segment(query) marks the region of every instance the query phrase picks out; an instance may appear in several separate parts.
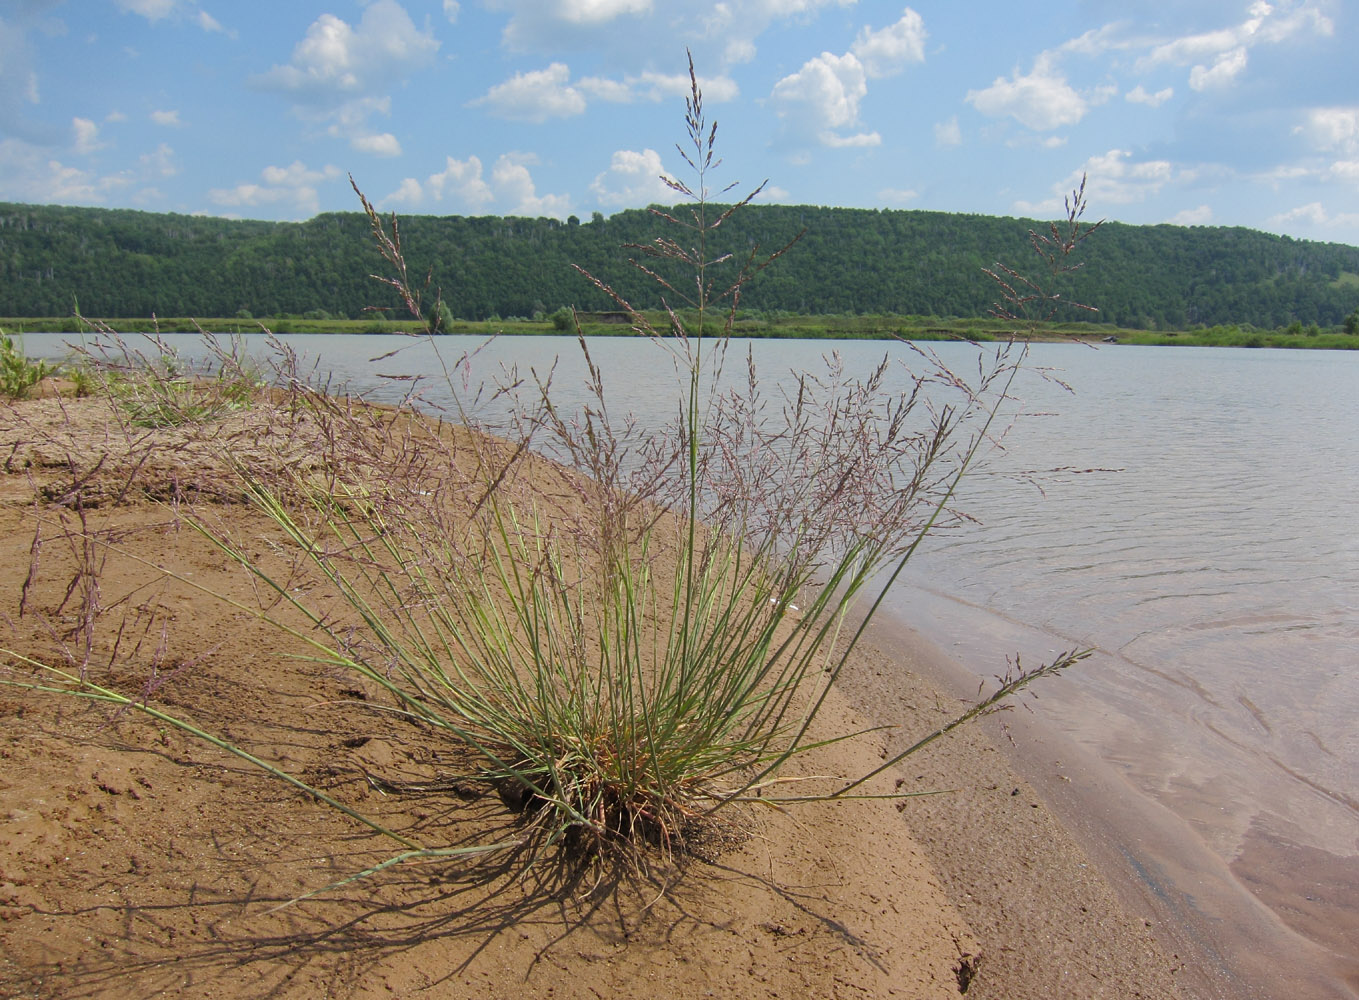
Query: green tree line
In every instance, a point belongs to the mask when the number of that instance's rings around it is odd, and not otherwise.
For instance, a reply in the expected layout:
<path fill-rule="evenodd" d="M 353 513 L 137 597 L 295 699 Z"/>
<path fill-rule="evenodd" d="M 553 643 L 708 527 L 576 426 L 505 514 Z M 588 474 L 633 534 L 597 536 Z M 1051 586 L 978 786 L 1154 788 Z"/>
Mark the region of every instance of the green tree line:
<path fill-rule="evenodd" d="M 361 318 L 372 305 L 396 310 L 399 304 L 367 276 L 380 266 L 362 213 L 327 213 L 297 224 L 117 210 L 0 203 L 0 316 L 69 316 L 75 301 L 86 315 L 107 318 L 165 315 Z M 748 311 L 778 314 L 890 314 L 945 317 L 985 316 L 998 291 L 982 270 L 1000 261 L 1025 270 L 1035 264 L 1027 233 L 1047 226 L 1032 220 L 920 211 L 890 211 L 757 204 L 717 229 L 724 250 L 741 259 L 757 246 L 770 251 L 802 235 L 792 252 L 744 288 L 740 307 Z M 1229 324 L 1338 327 L 1359 305 L 1359 247 L 1291 239 L 1242 228 L 1110 225 L 1085 245 L 1087 267 L 1061 290 L 1100 309 L 1098 315 L 1070 314 L 1134 329 L 1178 329 Z M 401 233 L 413 274 L 429 274 L 455 317 L 472 320 L 549 315 L 562 306 L 605 311 L 613 304 L 571 265 L 599 274 L 640 308 L 661 306 L 655 284 L 625 265 L 659 229 L 650 210 L 630 210 L 588 221 L 509 217 L 402 216 Z M 668 209 L 682 219 L 689 207 Z"/>

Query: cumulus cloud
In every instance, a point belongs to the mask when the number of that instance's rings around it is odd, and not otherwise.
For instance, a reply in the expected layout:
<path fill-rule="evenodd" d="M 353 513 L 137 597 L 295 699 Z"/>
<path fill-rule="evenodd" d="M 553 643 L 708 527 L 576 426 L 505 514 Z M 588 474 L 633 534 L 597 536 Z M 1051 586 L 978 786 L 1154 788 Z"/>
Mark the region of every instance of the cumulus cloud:
<path fill-rule="evenodd" d="M 471 156 L 465 161 L 459 161 L 448 155 L 444 170 L 429 177 L 427 185 L 437 201 L 447 196 L 468 208 L 481 207 L 494 200 L 494 194 L 482 177 L 483 169 L 479 157 Z"/>
<path fill-rule="evenodd" d="M 1311 202 L 1288 211 L 1269 217 L 1268 224 L 1279 230 L 1295 228 L 1292 224 L 1300 222 L 1309 224 L 1318 230 L 1350 230 L 1359 225 L 1359 212 L 1341 212 L 1333 214 L 1320 202 Z"/>
<path fill-rule="evenodd" d="M 798 71 L 778 80 L 771 93 L 771 103 L 783 123 L 784 135 L 799 144 L 814 142 L 830 148 L 873 147 L 882 142 L 880 133 L 863 128 L 859 118 L 860 105 L 868 91 L 868 80 L 899 74 L 908 64 L 924 61 L 924 43 L 927 36 L 921 16 L 907 6 L 899 20 L 882 29 L 861 28 L 849 52 L 839 55 L 826 51 L 804 63 Z M 787 13 L 798 7 L 813 8 L 820 5 L 812 0 L 767 0 Z"/>
<path fill-rule="evenodd" d="M 327 134 L 348 139 L 354 149 L 385 156 L 399 155 L 400 145 L 390 133 L 377 133 L 366 125 L 372 113 L 390 114 L 390 99 L 377 93 L 430 61 L 440 45 L 427 30 L 417 30 L 402 6 L 394 0 L 378 0 L 367 7 L 356 27 L 327 12 L 315 20 L 294 49 L 290 61 L 252 79 L 257 88 L 287 94 L 295 103 L 301 117 L 328 122 Z"/>
<path fill-rule="evenodd" d="M 867 75 L 862 63 L 852 52 L 839 56 L 824 52 L 805 63 L 799 71 L 778 81 L 773 88 L 771 100 L 778 114 L 790 132 L 813 137 L 822 144 L 833 147 L 878 145 L 881 140 L 877 132 L 857 132 L 846 135 L 842 131 L 859 126 L 859 104 L 867 92 Z"/>
<path fill-rule="evenodd" d="M 509 80 L 494 86 L 482 97 L 470 103 L 488 107 L 490 113 L 498 117 L 534 123 L 541 123 L 553 117 L 569 117 L 583 113 L 586 108 L 586 100 L 579 90 L 571 85 L 569 67 L 563 63 L 552 63 L 546 69 L 517 74 Z"/>
<path fill-rule="evenodd" d="M 1201 205 L 1195 208 L 1182 210 L 1167 220 L 1168 224 L 1182 226 L 1197 226 L 1210 225 L 1213 215 L 1211 207 L 1207 205 Z"/>
<path fill-rule="evenodd" d="M 158 125 L 168 127 L 178 127 L 183 124 L 180 119 L 178 110 L 153 110 L 150 115 L 151 120 Z"/>
<path fill-rule="evenodd" d="M 1036 131 L 1047 131 L 1079 122 L 1085 115 L 1091 103 L 1071 86 L 1057 67 L 1052 53 L 1043 53 L 1036 60 L 1033 70 L 1027 75 L 1014 74 L 1010 79 L 997 78 L 989 88 L 969 91 L 965 99 L 980 112 L 990 117 L 1012 117 L 1027 128 Z"/>
<path fill-rule="evenodd" d="M 404 178 L 396 189 L 379 202 L 384 207 L 400 204 L 409 208 L 427 205 L 429 201 L 450 202 L 455 210 L 472 213 L 497 203 L 499 213 L 535 217 L 544 216 L 564 219 L 572 211 L 569 196 L 538 193 L 529 168 L 538 162 L 532 154 L 508 153 L 498 158 L 492 169 L 489 181 L 485 178 L 482 161 L 474 155 L 462 161 L 447 155 L 443 170 L 429 175 L 424 181 L 411 177 Z"/>
<path fill-rule="evenodd" d="M 471 106 L 485 106 L 494 116 L 526 122 L 541 123 L 551 118 L 571 117 L 583 113 L 587 107 L 587 97 L 612 103 L 656 102 L 689 95 L 691 83 L 687 74 L 667 74 L 651 71 L 625 75 L 620 79 L 586 77 L 572 82 L 569 66 L 556 61 L 544 69 L 518 73 L 510 79 L 494 86 L 483 96 L 471 102 Z M 728 75 L 701 77 L 698 81 L 707 102 L 720 103 L 734 99 L 740 93 L 737 84 Z"/>
<path fill-rule="evenodd" d="M 1125 100 L 1130 103 L 1143 104 L 1154 108 L 1159 106 L 1172 98 L 1174 93 L 1173 88 L 1168 87 L 1151 94 L 1139 83 L 1134 89 L 1125 94 Z"/>
<path fill-rule="evenodd" d="M 11 137 L 0 140 L 0 199 L 45 204 L 96 204 L 104 202 L 110 193 L 131 184 L 132 179 L 124 173 L 102 176 L 94 172 L 66 165 L 31 143 Z"/>
<path fill-rule="evenodd" d="M 72 128 L 74 135 L 74 147 L 77 153 L 88 154 L 102 148 L 105 144 L 100 141 L 98 134 L 98 125 L 92 120 L 75 116 L 72 120 Z"/>
<path fill-rule="evenodd" d="M 403 7 L 395 0 L 377 0 L 366 7 L 356 26 L 330 13 L 322 14 L 308 28 L 302 40 L 294 47 L 290 60 L 250 79 L 251 86 L 284 95 L 294 102 L 294 111 L 303 119 L 327 124 L 326 133 L 348 140 L 354 150 L 384 156 L 400 155 L 400 144 L 394 135 L 372 129 L 367 122 L 372 113 L 390 114 L 390 99 L 380 93 L 431 62 L 440 45 L 428 26 L 418 30 Z"/>
<path fill-rule="evenodd" d="M 1018 200 L 1014 206 L 1017 211 L 1041 217 L 1063 214 L 1065 197 L 1086 178 L 1086 195 L 1091 203 L 1097 205 L 1114 205 L 1141 202 L 1156 196 L 1168 184 L 1187 179 L 1188 175 L 1177 172 L 1168 160 L 1133 161 L 1131 152 L 1113 148 L 1104 154 L 1093 156 L 1064 180 L 1054 186 L 1052 197 L 1036 202 Z"/>
<path fill-rule="evenodd" d="M 492 170 L 492 181 L 498 201 L 507 206 L 508 214 L 535 217 L 550 217 L 564 219 L 570 214 L 571 203 L 568 195 L 538 195 L 528 166 L 536 164 L 536 157 L 528 154 L 508 153 L 499 157 Z"/>
<path fill-rule="evenodd" d="M 443 0 L 442 7 L 446 19 L 451 23 L 456 23 L 460 10 L 460 3 L 456 0 Z"/>
<path fill-rule="evenodd" d="M 290 205 L 300 216 L 307 217 L 319 212 L 319 199 L 317 185 L 337 180 L 343 173 L 331 164 L 319 170 L 309 169 L 299 160 L 285 167 L 267 166 L 261 172 L 262 183 L 242 183 L 230 188 L 209 190 L 208 196 L 212 203 L 226 207 L 254 207 L 279 204 Z"/>
<path fill-rule="evenodd" d="M 350 141 L 351 147 L 358 151 L 384 157 L 396 157 L 401 155 L 403 149 L 396 137 L 390 133 L 367 133 L 351 136 Z"/>
<path fill-rule="evenodd" d="M 673 203 L 676 194 L 659 178 L 666 173 L 659 154 L 653 149 L 647 148 L 642 151 L 620 150 L 613 153 L 609 169 L 597 175 L 589 188 L 603 206 L 638 207 L 656 203 Z"/>
<path fill-rule="evenodd" d="M 1317 148 L 1328 151 L 1337 150 L 1348 153 L 1359 151 L 1359 106 L 1316 108 L 1308 110 L 1304 123 L 1294 130 L 1295 134 L 1301 134 Z"/>
<path fill-rule="evenodd" d="M 394 0 L 378 0 L 366 7 L 356 27 L 329 13 L 323 14 L 310 25 L 303 39 L 294 48 L 290 61 L 255 77 L 252 82 L 260 88 L 285 93 L 297 101 L 335 107 L 357 96 L 371 95 L 390 84 L 409 75 L 412 70 L 429 63 L 440 46 L 428 30 L 418 31 L 403 7 Z"/>
<path fill-rule="evenodd" d="M 385 206 L 396 204 L 402 204 L 412 207 L 420 205 L 424 196 L 422 187 L 419 181 L 414 178 L 404 178 L 400 184 L 397 190 L 391 193 L 380 201 Z"/>
<path fill-rule="evenodd" d="M 861 30 L 851 50 L 863 65 L 865 73 L 871 78 L 882 78 L 899 72 L 909 63 L 924 62 L 924 44 L 927 36 L 921 16 L 909 7 L 904 10 L 902 18 L 891 26 L 875 31 L 866 27 Z"/>

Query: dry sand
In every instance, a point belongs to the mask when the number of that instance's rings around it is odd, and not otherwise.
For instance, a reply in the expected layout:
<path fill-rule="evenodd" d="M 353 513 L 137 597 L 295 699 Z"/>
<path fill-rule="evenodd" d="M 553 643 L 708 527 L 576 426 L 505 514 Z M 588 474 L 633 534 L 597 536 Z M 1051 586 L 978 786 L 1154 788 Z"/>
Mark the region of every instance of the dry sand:
<path fill-rule="evenodd" d="M 949 790 L 943 795 L 736 812 L 688 857 L 669 863 L 656 857 L 645 872 L 596 872 L 588 879 L 544 861 L 525 873 L 514 851 L 399 866 L 279 909 L 279 904 L 334 883 L 392 855 L 391 843 L 224 751 L 135 713 L 62 696 L 0 686 L 0 996 L 9 997 L 799 997 L 1178 998 L 1177 959 L 1161 949 L 1145 914 L 1127 912 L 1095 868 L 981 730 L 938 744 L 881 779 L 875 790 Z M 247 506 L 231 503 L 225 477 L 205 463 L 213 447 L 175 434 L 118 451 L 125 436 L 102 402 L 46 399 L 0 405 L 0 600 L 1 644 L 50 663 L 88 659 L 90 680 L 125 689 L 273 761 L 390 824 L 444 844 L 475 846 L 513 840 L 519 819 L 490 790 L 468 782 L 426 794 L 384 795 L 365 775 L 421 781 L 458 769 L 458 752 L 422 730 L 366 709 L 378 694 L 317 664 L 290 658 L 277 633 L 185 581 L 254 601 L 247 578 L 182 522 L 175 503 L 191 496 L 268 552 L 270 531 Z M 895 744 L 934 727 L 958 705 L 922 681 L 912 659 L 930 653 L 889 640 L 886 652 L 864 649 L 822 723 L 827 732 L 864 725 L 865 714 L 899 728 L 828 748 L 798 765 L 808 774 L 862 774 Z M 219 443 L 282 434 L 276 415 L 258 411 L 211 431 Z M 83 532 L 113 543 L 87 549 L 70 496 L 79 471 L 98 470 L 81 488 L 100 505 L 84 512 Z M 87 617 L 94 578 L 79 570 L 98 568 L 97 614 Z M 38 676 L 11 661 L 8 679 Z M 174 567 L 179 581 L 147 563 Z"/>

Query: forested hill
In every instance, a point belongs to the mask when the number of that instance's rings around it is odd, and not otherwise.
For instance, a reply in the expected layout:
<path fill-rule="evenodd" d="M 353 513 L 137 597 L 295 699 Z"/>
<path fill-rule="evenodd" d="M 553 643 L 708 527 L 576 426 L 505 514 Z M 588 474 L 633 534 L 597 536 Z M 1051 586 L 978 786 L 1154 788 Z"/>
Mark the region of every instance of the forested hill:
<path fill-rule="evenodd" d="M 367 277 L 381 265 L 362 213 L 328 213 L 302 223 L 276 223 L 130 211 L 0 203 L 0 316 L 68 316 L 76 299 L 83 313 L 94 317 L 304 315 L 358 318 L 367 305 L 397 305 L 389 291 Z M 745 252 L 753 243 L 772 250 L 806 230 L 800 243 L 748 286 L 741 303 L 748 310 L 807 314 L 884 313 L 946 317 L 980 317 L 996 299 L 996 286 L 981 270 L 999 260 L 1026 270 L 1040 265 L 1027 243 L 1033 221 L 947 213 L 756 205 L 737 213 L 718 232 L 718 251 Z M 1237 228 L 1108 225 L 1083 246 L 1086 265 L 1072 289 L 1077 299 L 1099 306 L 1099 320 L 1128 327 L 1171 328 L 1237 323 L 1272 329 L 1294 322 L 1334 327 L 1359 306 L 1359 247 L 1308 242 Z M 412 274 L 432 273 L 455 317 L 469 319 L 547 314 L 564 305 L 603 310 L 612 304 L 570 266 L 577 263 L 606 279 L 639 306 L 659 305 L 656 286 L 628 267 L 624 244 L 647 242 L 661 234 L 685 240 L 647 210 L 631 210 L 585 222 L 524 218 L 407 216 L 400 223 Z"/>

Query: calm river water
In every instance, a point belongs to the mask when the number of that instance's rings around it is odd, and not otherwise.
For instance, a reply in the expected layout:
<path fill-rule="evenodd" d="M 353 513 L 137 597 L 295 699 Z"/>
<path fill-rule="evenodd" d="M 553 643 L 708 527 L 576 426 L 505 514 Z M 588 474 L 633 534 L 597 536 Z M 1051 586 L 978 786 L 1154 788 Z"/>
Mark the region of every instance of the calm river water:
<path fill-rule="evenodd" d="M 1060 647 L 1094 646 L 1098 655 L 1040 691 L 1039 715 L 1111 769 L 1130 800 L 1171 818 L 1172 834 L 1197 841 L 1221 861 L 1221 876 L 1249 889 L 1283 924 L 1323 945 L 1353 977 L 1359 964 L 1359 353 L 1035 345 L 1030 364 L 1056 369 L 1075 392 L 1033 376 L 1016 385 L 1018 422 L 998 452 L 965 485 L 959 506 L 981 523 L 927 544 L 895 591 L 890 610 L 981 677 L 1003 671 L 1007 653 L 1036 664 Z M 410 385 L 379 377 L 440 371 L 426 343 L 375 363 L 368 359 L 395 346 L 387 337 L 283 337 L 325 369 L 380 398 L 397 399 Z M 677 405 L 674 370 L 657 350 L 632 338 L 592 340 L 591 349 L 615 394 L 612 412 L 633 411 L 644 424 L 672 416 Z M 554 388 L 560 406 L 582 398 L 583 371 L 572 340 L 508 336 L 493 343 L 477 362 L 482 371 L 513 363 L 545 370 L 560 353 Z M 825 351 L 838 350 L 851 370 L 868 370 L 886 350 L 884 343 L 755 342 L 755 358 L 765 381 L 818 364 Z M 1156 890 L 1196 903 L 1213 894 L 1171 874 Z M 951 343 L 938 347 L 946 361 L 968 369 L 973 348 Z M 59 356 L 58 338 L 28 337 L 28 352 Z M 472 342 L 446 337 L 439 346 L 449 361 Z M 424 394 L 436 403 L 448 392 L 431 379 Z M 1230 940 L 1212 945 L 1232 964 Z M 1041 491 L 1018 477 L 1038 470 Z M 1223 919 L 1204 903 L 1209 923 Z"/>

